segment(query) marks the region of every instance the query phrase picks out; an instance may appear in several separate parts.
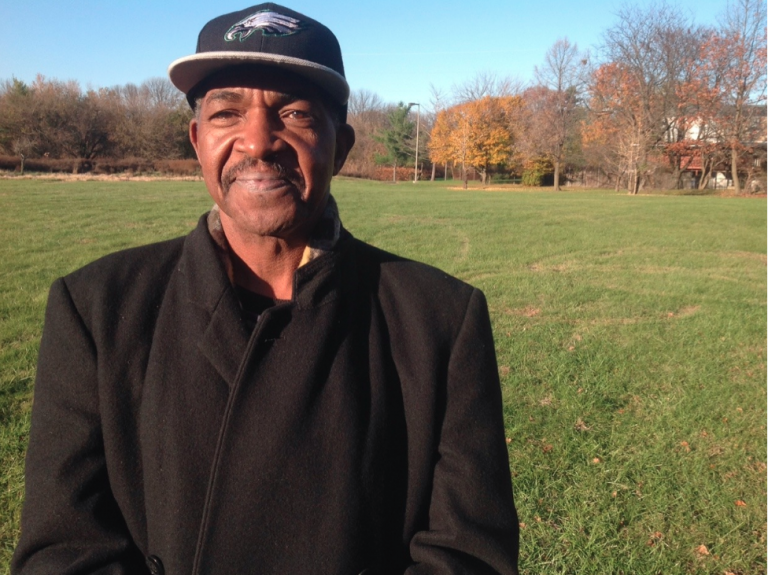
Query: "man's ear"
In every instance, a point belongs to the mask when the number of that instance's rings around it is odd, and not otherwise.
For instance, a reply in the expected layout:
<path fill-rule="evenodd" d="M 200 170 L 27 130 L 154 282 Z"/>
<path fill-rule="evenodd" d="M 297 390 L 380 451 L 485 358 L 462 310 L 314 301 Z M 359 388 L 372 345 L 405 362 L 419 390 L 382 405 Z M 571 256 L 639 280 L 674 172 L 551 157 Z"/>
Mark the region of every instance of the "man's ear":
<path fill-rule="evenodd" d="M 337 128 L 336 135 L 336 146 L 334 160 L 334 168 L 333 175 L 337 175 L 343 167 L 347 157 L 355 142 L 355 132 L 353 127 L 346 123 L 341 125 Z"/>
<path fill-rule="evenodd" d="M 189 138 L 190 142 L 194 149 L 199 161 L 198 146 L 198 119 L 193 117 L 190 121 L 189 126 Z"/>

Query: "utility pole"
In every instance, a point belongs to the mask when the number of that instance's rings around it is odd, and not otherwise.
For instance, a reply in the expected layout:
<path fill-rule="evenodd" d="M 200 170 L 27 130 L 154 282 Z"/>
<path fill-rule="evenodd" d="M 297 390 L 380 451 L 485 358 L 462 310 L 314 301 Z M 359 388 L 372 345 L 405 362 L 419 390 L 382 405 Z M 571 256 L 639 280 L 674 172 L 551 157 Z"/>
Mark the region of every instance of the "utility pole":
<path fill-rule="evenodd" d="M 408 103 L 409 110 L 412 106 L 417 106 L 417 119 L 416 142 L 415 155 L 414 178 L 413 183 L 416 183 L 418 180 L 418 163 L 419 141 L 419 136 L 420 114 L 420 103 Z"/>

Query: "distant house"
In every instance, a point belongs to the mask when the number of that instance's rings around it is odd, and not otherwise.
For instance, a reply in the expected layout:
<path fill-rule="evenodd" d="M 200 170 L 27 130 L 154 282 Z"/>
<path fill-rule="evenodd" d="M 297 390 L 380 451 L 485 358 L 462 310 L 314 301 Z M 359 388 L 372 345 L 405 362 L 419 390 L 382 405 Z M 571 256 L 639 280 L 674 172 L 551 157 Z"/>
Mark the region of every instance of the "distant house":
<path fill-rule="evenodd" d="M 717 125 L 708 125 L 697 120 L 688 125 L 681 139 L 678 125 L 672 124 L 666 135 L 667 158 L 671 166 L 681 171 L 680 180 L 686 188 L 701 188 L 724 189 L 732 186 L 731 146 L 724 138 Z M 767 139 L 768 127 L 766 121 L 766 106 L 754 106 L 749 109 L 747 116 L 752 122 L 748 130 L 748 137 L 740 142 L 741 153 L 739 158 L 738 173 L 746 191 L 766 191 Z M 700 185 L 703 177 L 706 181 L 705 185 Z"/>

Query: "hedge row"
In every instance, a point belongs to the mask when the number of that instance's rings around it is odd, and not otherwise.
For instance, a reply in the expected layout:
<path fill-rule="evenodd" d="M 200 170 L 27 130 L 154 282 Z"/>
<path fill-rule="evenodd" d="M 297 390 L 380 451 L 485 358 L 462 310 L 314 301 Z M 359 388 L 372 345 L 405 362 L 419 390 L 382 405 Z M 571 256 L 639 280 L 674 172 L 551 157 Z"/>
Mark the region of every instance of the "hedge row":
<path fill-rule="evenodd" d="M 191 159 L 163 160 L 148 160 L 137 158 L 116 159 L 102 158 L 91 160 L 77 159 L 27 158 L 24 163 L 24 172 L 67 173 L 118 174 L 151 174 L 158 173 L 179 176 L 199 176 L 201 172 L 197 160 Z M 17 156 L 0 155 L 0 170 L 5 170 L 17 172 L 21 172 L 21 159 Z"/>

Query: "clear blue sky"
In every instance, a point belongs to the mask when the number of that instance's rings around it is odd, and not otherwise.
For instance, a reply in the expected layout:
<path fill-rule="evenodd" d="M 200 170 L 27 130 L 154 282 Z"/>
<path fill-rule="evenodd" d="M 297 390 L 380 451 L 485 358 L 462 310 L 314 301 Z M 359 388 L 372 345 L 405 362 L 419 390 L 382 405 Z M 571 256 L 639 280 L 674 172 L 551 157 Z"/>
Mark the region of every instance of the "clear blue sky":
<path fill-rule="evenodd" d="M 529 82 L 535 65 L 540 65 L 548 48 L 559 38 L 566 37 L 583 49 L 599 45 L 603 31 L 615 24 L 617 11 L 626 3 L 621 0 L 566 1 L 562 0 L 477 0 L 473 2 L 449 0 L 392 0 L 384 2 L 354 0 L 286 0 L 284 4 L 324 23 L 336 33 L 343 50 L 348 81 L 353 89 L 363 88 L 378 93 L 386 102 L 419 101 L 428 105 L 430 83 L 446 91 L 483 70 Z M 211 17 L 248 7 L 250 3 L 221 0 L 215 2 L 199 0 L 134 0 L 130 2 L 83 0 L 0 0 L 0 80 L 15 77 L 30 83 L 38 73 L 60 80 L 77 80 L 84 88 L 141 82 L 154 76 L 164 76 L 171 60 L 194 53 L 198 31 Z M 700 25 L 716 25 L 718 16 L 726 9 L 726 0 L 670 0 L 669 4 Z M 645 5 L 654 0 L 635 0 L 635 4 Z"/>

